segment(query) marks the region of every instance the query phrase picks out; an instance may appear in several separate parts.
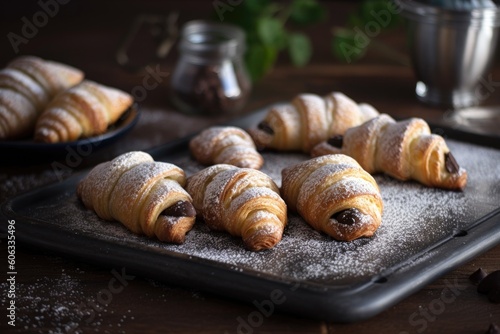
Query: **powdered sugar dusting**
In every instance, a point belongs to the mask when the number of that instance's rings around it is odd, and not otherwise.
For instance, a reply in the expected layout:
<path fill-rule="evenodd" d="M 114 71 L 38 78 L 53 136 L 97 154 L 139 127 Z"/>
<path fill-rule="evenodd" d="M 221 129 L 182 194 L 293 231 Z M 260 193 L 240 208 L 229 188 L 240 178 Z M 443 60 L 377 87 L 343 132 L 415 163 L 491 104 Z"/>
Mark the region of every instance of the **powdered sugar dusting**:
<path fill-rule="evenodd" d="M 498 207 L 500 202 L 500 151 L 448 139 L 448 145 L 461 166 L 468 171 L 469 183 L 463 192 L 457 192 L 428 188 L 415 182 L 401 182 L 382 175 L 375 175 L 384 203 L 384 208 L 381 225 L 372 238 L 363 238 L 350 242 L 339 242 L 314 230 L 297 215 L 289 212 L 289 222 L 284 231 L 283 240 L 270 250 L 259 252 L 245 251 L 242 240 L 225 233 L 212 232 L 203 222 L 197 222 L 192 231 L 188 233 L 184 245 L 163 244 L 157 240 L 133 234 L 120 224 L 101 220 L 91 210 L 86 210 L 72 192 L 65 193 L 56 205 L 49 199 L 39 202 L 36 208 L 28 208 L 24 214 L 42 219 L 63 229 L 109 242 L 161 254 L 181 254 L 195 260 L 224 265 L 230 270 L 262 274 L 283 279 L 326 283 L 353 283 L 365 280 L 390 268 L 401 264 L 431 246 L 465 228 Z M 281 169 L 309 158 L 300 154 L 281 154 L 268 152 L 263 154 L 265 161 L 262 171 L 268 174 L 279 185 L 281 181 Z M 175 164 L 184 169 L 188 177 L 204 167 L 192 160 L 187 153 L 176 159 L 159 159 Z"/>
<path fill-rule="evenodd" d="M 241 167 L 245 167 L 259 169 L 262 164 L 262 158 L 256 150 L 255 144 L 249 134 L 242 129 L 237 127 L 227 126 L 214 126 L 203 131 L 189 142 L 190 151 L 195 158 L 200 162 L 204 164 L 229 164 Z"/>

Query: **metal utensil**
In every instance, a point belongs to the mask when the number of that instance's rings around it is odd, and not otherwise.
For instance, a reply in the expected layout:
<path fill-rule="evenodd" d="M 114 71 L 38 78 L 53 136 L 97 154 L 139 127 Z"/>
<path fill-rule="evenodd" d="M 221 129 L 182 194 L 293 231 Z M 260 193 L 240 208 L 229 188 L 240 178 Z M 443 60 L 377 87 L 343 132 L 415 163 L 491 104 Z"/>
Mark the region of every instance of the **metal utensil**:
<path fill-rule="evenodd" d="M 449 9 L 430 5 L 420 1 L 404 0 L 395 0 L 402 10 L 402 15 L 408 19 L 408 34 L 411 55 L 416 76 L 417 76 L 416 93 L 418 99 L 429 104 L 450 107 L 455 109 L 480 104 L 485 95 L 481 93 L 481 83 L 486 78 L 491 65 L 498 38 L 498 28 L 500 24 L 500 11 L 498 7 L 475 8 L 468 10 Z"/>

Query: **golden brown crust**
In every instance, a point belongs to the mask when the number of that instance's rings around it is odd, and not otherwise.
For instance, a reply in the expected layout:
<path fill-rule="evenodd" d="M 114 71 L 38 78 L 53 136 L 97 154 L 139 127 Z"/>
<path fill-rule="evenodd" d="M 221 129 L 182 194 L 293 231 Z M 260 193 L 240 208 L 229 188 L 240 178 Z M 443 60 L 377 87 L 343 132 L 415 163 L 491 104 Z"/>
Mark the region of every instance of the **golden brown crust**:
<path fill-rule="evenodd" d="M 61 63 L 43 59 L 33 56 L 21 56 L 11 61 L 7 67 L 18 70 L 28 75 L 37 81 L 48 94 L 51 97 L 68 88 L 77 84 L 83 80 L 83 73 L 79 70 L 70 66 Z"/>
<path fill-rule="evenodd" d="M 182 187 L 185 183 L 185 173 L 178 167 L 168 163 L 156 162 L 147 154 L 143 152 L 130 152 L 119 156 L 112 160 L 98 165 L 78 184 L 77 194 L 87 208 L 94 210 L 99 217 L 106 220 L 117 220 L 135 233 L 157 238 L 162 241 L 177 243 L 184 242 L 185 235 L 193 226 L 196 218 L 194 213 L 185 212 L 175 215 L 164 211 L 181 203 L 192 203 L 191 197 Z"/>
<path fill-rule="evenodd" d="M 191 140 L 189 144 L 190 150 L 194 158 L 201 163 L 206 165 L 219 164 L 228 164 L 244 168 L 260 169 L 264 162 L 263 158 L 257 151 L 254 142 L 248 133 L 238 127 L 228 126 L 214 126 L 203 131 Z"/>
<path fill-rule="evenodd" d="M 387 115 L 383 114 L 357 127 L 353 127 L 346 132 L 343 138 L 342 147 L 334 147 L 326 142 L 319 143 L 312 151 L 312 156 L 320 156 L 326 154 L 336 154 L 341 153 L 353 157 L 368 173 L 382 172 L 402 181 L 413 179 L 427 186 L 453 190 L 464 190 L 467 180 L 467 172 L 462 168 L 457 167 L 456 170 L 449 171 L 446 166 L 450 151 L 442 137 L 431 133 L 429 126 L 422 118 L 412 118 L 397 122 Z"/>
<path fill-rule="evenodd" d="M 44 60 L 37 57 L 29 56 L 23 56 L 15 59 L 8 64 L 6 68 L 0 71 L 0 139 L 10 139 L 22 137 L 30 135 L 34 129 L 37 118 L 44 108 L 55 95 L 66 89 L 79 83 L 83 78 L 83 73 L 79 70 L 69 66 L 55 62 Z"/>
<path fill-rule="evenodd" d="M 265 128 L 259 127 L 249 129 L 250 134 L 259 148 L 269 148 L 284 151 L 302 151 L 308 153 L 315 145 L 331 136 L 342 134 L 349 128 L 361 124 L 379 114 L 373 107 L 366 104 L 358 104 L 342 93 L 333 92 L 323 97 L 312 94 L 301 94 L 295 97 L 290 104 L 282 105 L 271 108 L 261 124 L 265 124 Z"/>
<path fill-rule="evenodd" d="M 0 89 L 0 139 L 9 139 L 22 137 L 27 135 L 33 127 L 36 120 L 37 111 L 32 103 L 24 96 L 14 91 Z"/>
<path fill-rule="evenodd" d="M 225 164 L 219 164 L 204 169 L 188 178 L 186 188 L 193 198 L 193 203 L 197 211 L 211 229 L 226 231 L 232 235 L 242 237 L 244 244 L 249 250 L 256 251 L 272 248 L 281 240 L 284 228 L 287 222 L 287 206 L 279 194 L 279 189 L 269 176 L 255 169 L 241 168 Z"/>
<path fill-rule="evenodd" d="M 307 223 L 317 230 L 325 233 L 340 241 L 350 241 L 362 237 L 372 236 L 381 224 L 383 205 L 378 186 L 372 176 L 361 168 L 357 162 L 348 156 L 338 154 L 336 155 L 327 155 L 309 160 L 287 168 L 282 171 L 282 183 L 281 194 L 290 209 L 299 213 Z M 339 219 L 338 215 L 349 211 L 352 216 L 353 223 L 349 224 Z"/>
<path fill-rule="evenodd" d="M 101 134 L 122 115 L 125 110 L 130 107 L 133 101 L 131 96 L 123 91 L 86 80 L 80 84 L 65 91 L 54 98 L 40 116 L 37 121 L 35 132 L 35 140 L 52 143 L 57 142 L 73 141 L 83 137 L 87 137 Z"/>

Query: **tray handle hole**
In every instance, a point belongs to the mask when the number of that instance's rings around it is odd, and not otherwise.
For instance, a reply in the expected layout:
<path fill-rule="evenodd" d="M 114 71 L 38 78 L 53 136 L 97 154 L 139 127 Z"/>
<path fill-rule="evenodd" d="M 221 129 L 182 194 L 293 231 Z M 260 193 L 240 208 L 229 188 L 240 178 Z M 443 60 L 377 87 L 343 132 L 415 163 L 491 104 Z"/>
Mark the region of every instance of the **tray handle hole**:
<path fill-rule="evenodd" d="M 457 230 L 459 231 L 455 231 L 453 237 L 464 237 L 468 235 L 468 232 L 464 230 Z"/>

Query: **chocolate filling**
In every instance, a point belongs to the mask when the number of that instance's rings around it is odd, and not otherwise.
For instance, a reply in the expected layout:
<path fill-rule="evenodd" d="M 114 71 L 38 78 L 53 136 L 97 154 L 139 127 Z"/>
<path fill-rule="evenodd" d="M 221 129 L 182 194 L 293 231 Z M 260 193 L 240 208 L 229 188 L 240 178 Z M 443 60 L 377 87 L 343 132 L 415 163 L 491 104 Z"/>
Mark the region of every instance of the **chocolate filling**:
<path fill-rule="evenodd" d="M 445 166 L 447 171 L 452 174 L 458 173 L 460 169 L 460 167 L 456 160 L 450 151 L 449 153 L 445 153 Z"/>
<path fill-rule="evenodd" d="M 338 148 L 342 148 L 343 144 L 343 137 L 342 135 L 338 135 L 332 137 L 327 140 L 327 143 L 332 146 Z"/>
<path fill-rule="evenodd" d="M 194 207 L 191 202 L 185 201 L 178 201 L 171 206 L 162 211 L 161 215 L 176 217 L 192 217 L 196 216 L 196 211 Z"/>
<path fill-rule="evenodd" d="M 350 226 L 356 224 L 360 222 L 361 214 L 361 213 L 358 209 L 354 208 L 350 208 L 336 213 L 331 217 L 336 220 L 341 224 Z"/>
<path fill-rule="evenodd" d="M 265 122 L 260 122 L 257 127 L 262 131 L 270 135 L 274 135 L 274 130 Z"/>

